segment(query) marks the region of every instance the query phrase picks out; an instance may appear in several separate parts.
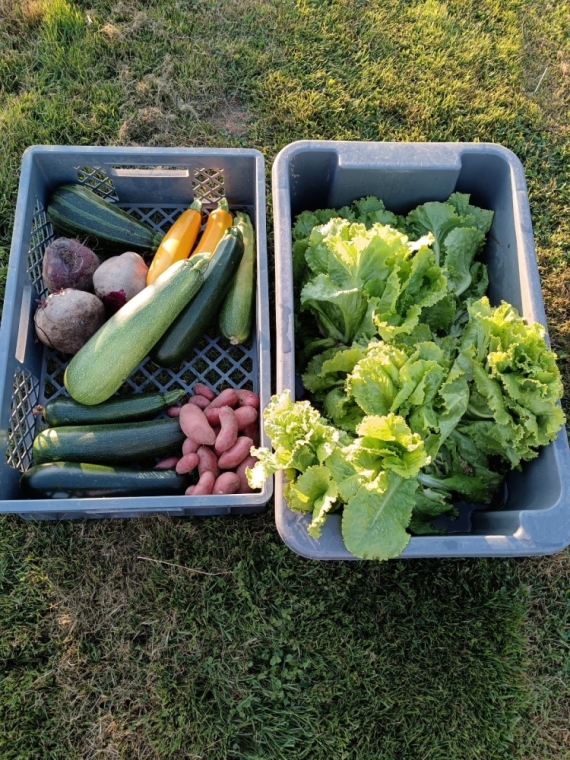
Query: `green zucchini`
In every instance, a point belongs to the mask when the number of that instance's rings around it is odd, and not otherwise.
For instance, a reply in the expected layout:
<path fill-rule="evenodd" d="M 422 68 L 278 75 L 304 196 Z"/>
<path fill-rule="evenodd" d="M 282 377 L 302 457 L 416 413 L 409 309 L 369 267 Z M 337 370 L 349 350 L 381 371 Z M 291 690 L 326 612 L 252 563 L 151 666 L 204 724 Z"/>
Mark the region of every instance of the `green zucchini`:
<path fill-rule="evenodd" d="M 110 255 L 123 253 L 127 250 L 139 252 L 155 252 L 163 238 L 163 234 L 142 223 L 112 203 L 105 200 L 88 188 L 78 184 L 67 184 L 59 187 L 53 192 L 47 207 L 47 215 L 51 223 L 59 234 L 66 237 L 76 237 L 87 241 L 90 247 L 98 253 Z"/>
<path fill-rule="evenodd" d="M 71 360 L 64 373 L 64 384 L 70 396 L 81 404 L 94 405 L 104 402 L 114 394 L 134 369 L 147 355 L 177 316 L 199 291 L 204 281 L 203 273 L 208 267 L 208 261 L 203 259 L 195 264 L 188 258 L 172 265 L 151 284 L 129 301 L 99 329 Z"/>
<path fill-rule="evenodd" d="M 177 474 L 172 470 L 137 470 L 124 467 L 113 467 L 86 463 L 54 462 L 34 466 L 22 475 L 20 482 L 23 493 L 31 498 L 112 497 L 134 495 L 163 495 L 183 493 L 190 482 L 189 478 Z"/>
<path fill-rule="evenodd" d="M 216 318 L 236 272 L 243 254 L 243 237 L 239 228 L 233 225 L 223 236 L 212 257 L 206 276 L 206 280 L 199 294 L 180 314 L 151 351 L 150 356 L 157 365 L 165 367 L 178 367 L 190 356 L 192 350 L 202 337 L 209 326 Z"/>
<path fill-rule="evenodd" d="M 144 460 L 180 452 L 185 436 L 181 429 L 177 418 L 126 423 L 93 425 L 67 426 L 45 429 L 34 438 L 32 449 L 32 454 L 34 465 L 55 461 L 84 462 L 99 464 L 139 463 Z"/>
<path fill-rule="evenodd" d="M 244 253 L 228 293 L 223 303 L 219 319 L 220 332 L 234 345 L 243 343 L 250 335 L 253 314 L 256 260 L 255 245 L 255 235 L 251 221 L 247 214 L 238 212 L 236 216 L 237 227 L 241 230 L 244 244 Z"/>
<path fill-rule="evenodd" d="M 52 427 L 67 425 L 79 425 L 116 422 L 151 418 L 160 411 L 175 404 L 185 396 L 186 392 L 180 389 L 165 392 L 145 393 L 135 394 L 131 396 L 113 398 L 106 402 L 93 406 L 84 405 L 66 397 L 59 397 L 47 402 L 43 411 L 43 417 L 47 424 Z"/>

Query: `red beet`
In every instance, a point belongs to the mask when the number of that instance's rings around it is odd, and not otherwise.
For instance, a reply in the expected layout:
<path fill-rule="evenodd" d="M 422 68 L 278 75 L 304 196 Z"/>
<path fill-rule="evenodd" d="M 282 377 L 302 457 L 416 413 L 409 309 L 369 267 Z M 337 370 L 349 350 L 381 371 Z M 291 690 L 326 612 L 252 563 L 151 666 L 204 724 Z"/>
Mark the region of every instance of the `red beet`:
<path fill-rule="evenodd" d="M 68 288 L 90 292 L 93 292 L 93 275 L 101 262 L 96 254 L 77 240 L 65 238 L 58 238 L 51 243 L 45 251 L 42 266 L 42 277 L 47 288 L 50 293 Z"/>

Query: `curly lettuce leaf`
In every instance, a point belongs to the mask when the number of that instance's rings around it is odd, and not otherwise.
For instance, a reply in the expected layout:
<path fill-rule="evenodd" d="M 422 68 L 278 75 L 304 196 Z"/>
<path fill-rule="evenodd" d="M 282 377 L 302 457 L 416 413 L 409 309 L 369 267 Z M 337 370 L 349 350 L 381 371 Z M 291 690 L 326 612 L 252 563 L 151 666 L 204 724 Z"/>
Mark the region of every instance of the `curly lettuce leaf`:
<path fill-rule="evenodd" d="M 447 203 L 453 206 L 457 215 L 468 221 L 469 225 L 476 228 L 486 235 L 490 230 L 494 215 L 494 212 L 469 204 L 470 195 L 456 192 L 448 198 Z"/>
<path fill-rule="evenodd" d="M 375 306 L 374 320 L 379 334 L 386 341 L 393 341 L 400 333 L 411 333 L 418 324 L 423 310 L 433 306 L 447 296 L 447 281 L 441 268 L 435 264 L 433 251 L 425 245 L 418 249 L 413 257 L 408 260 L 401 261 L 389 276 L 384 293 Z"/>
<path fill-rule="evenodd" d="M 544 338 L 544 328 L 538 324 L 527 325 L 513 306 L 504 303 L 493 309 L 486 297 L 469 305 L 469 322 L 461 342 L 462 355 L 471 357 L 475 394 L 467 411 L 472 435 L 479 428 L 486 453 L 502 456 L 515 466 L 536 456 L 538 447 L 546 445 L 554 439 L 566 419 L 558 403 L 563 391 L 555 354 L 547 347 Z M 494 420 L 495 430 L 489 429 L 488 419 Z"/>
<path fill-rule="evenodd" d="M 252 488 L 260 488 L 268 476 L 280 470 L 293 469 L 302 473 L 312 466 L 322 464 L 338 444 L 340 436 L 339 431 L 328 423 L 308 401 L 293 402 L 288 389 L 281 394 L 273 396 L 264 412 L 265 429 L 271 441 L 274 453 L 264 447 L 252 449 L 252 454 L 259 460 L 248 473 L 248 482 Z"/>
<path fill-rule="evenodd" d="M 356 364 L 352 373 L 347 379 L 346 388 L 363 411 L 367 414 L 383 415 L 393 411 L 393 403 L 400 388 L 400 372 L 409 357 L 404 350 L 388 344 L 378 344 L 366 357 Z"/>
<path fill-rule="evenodd" d="M 385 343 L 373 345 L 366 356 L 356 364 L 352 373 L 347 377 L 346 388 L 366 414 L 383 415 L 393 412 L 401 412 L 407 414 L 413 406 L 421 406 L 432 402 L 446 375 L 448 365 L 443 352 L 434 342 L 423 342 L 414 347 L 403 346 L 399 347 Z"/>
<path fill-rule="evenodd" d="M 331 471 L 325 466 L 311 466 L 290 485 L 288 491 L 288 504 L 293 511 L 306 512 L 312 512 L 312 520 L 308 528 L 309 534 L 314 538 L 319 538 L 324 523 L 328 514 L 334 507 L 338 497 L 338 491 L 336 483 L 331 477 Z"/>
<path fill-rule="evenodd" d="M 315 316 L 323 334 L 339 342 L 346 344 L 351 343 L 367 311 L 368 301 L 365 295 L 357 285 L 346 288 L 341 288 L 330 279 L 329 275 L 319 274 L 315 279 L 308 282 L 301 291 L 301 310 L 310 309 Z"/>
<path fill-rule="evenodd" d="M 362 485 L 375 479 L 383 467 L 381 460 L 371 457 L 367 462 L 361 457 L 353 456 L 353 450 L 349 447 L 336 448 L 328 459 L 326 464 L 337 486 L 340 497 L 346 502 L 354 496 Z"/>
<path fill-rule="evenodd" d="M 402 222 L 402 218 L 397 216 L 391 212 L 386 210 L 384 203 L 379 199 L 373 196 L 369 196 L 353 202 L 352 207 L 357 221 L 364 223 L 368 228 L 373 224 L 378 223 L 388 225 L 397 228 Z"/>
<path fill-rule="evenodd" d="M 400 416 L 392 414 L 382 416 L 366 416 L 357 428 L 357 432 L 360 437 L 350 446 L 354 460 L 358 460 L 360 452 L 382 460 L 382 467 L 392 470 L 402 477 L 407 478 L 415 477 L 423 466 L 429 463 L 430 459 L 425 450 L 423 441 L 420 435 L 412 432 L 404 419 Z"/>
<path fill-rule="evenodd" d="M 355 432 L 357 426 L 362 420 L 364 416 L 364 412 L 356 403 L 352 397 L 348 396 L 343 388 L 334 388 L 324 396 L 322 405 L 325 415 L 333 421 L 336 426 L 346 431 Z"/>
<path fill-rule="evenodd" d="M 448 286 L 455 297 L 459 296 L 470 288 L 472 281 L 471 267 L 475 256 L 485 240 L 484 233 L 473 227 L 457 227 L 448 234 L 445 239 L 446 254 L 445 259 L 445 272 L 448 282 Z"/>
<path fill-rule="evenodd" d="M 305 211 L 300 213 L 296 218 L 292 231 L 293 240 L 299 240 L 308 239 L 314 227 L 325 224 L 332 219 L 339 217 L 354 220 L 355 218 L 354 214 L 347 206 L 339 209 L 321 209 L 314 211 Z"/>
<path fill-rule="evenodd" d="M 473 259 L 482 246 L 493 219 L 493 213 L 470 205 L 468 195 L 455 193 L 445 202 L 429 202 L 413 210 L 406 219 L 407 227 L 414 233 L 420 235 L 430 231 L 434 237 L 435 262 L 443 268 L 448 281 L 448 288 L 451 296 L 457 297 L 464 293 L 472 286 L 473 276 L 479 269 L 472 272 Z"/>
<path fill-rule="evenodd" d="M 415 492 L 419 484 L 415 478 L 403 478 L 391 469 L 379 474 L 376 479 L 361 486 L 354 496 L 345 505 L 342 518 L 342 534 L 345 545 L 350 552 L 359 558 L 384 560 L 398 556 L 408 544 L 410 536 L 406 529 L 409 525 L 415 503 Z"/>
<path fill-rule="evenodd" d="M 353 371 L 354 367 L 365 355 L 364 349 L 359 346 L 353 346 L 347 349 L 333 348 L 315 356 L 311 359 L 302 378 L 304 387 L 311 393 L 317 393 L 329 390 L 338 386 L 344 386 L 347 375 Z"/>
<path fill-rule="evenodd" d="M 470 226 L 468 221 L 457 214 L 455 209 L 451 204 L 442 202 L 428 202 L 419 206 L 408 214 L 406 221 L 408 228 L 418 236 L 431 232 L 434 237 L 434 244 L 435 260 L 437 264 L 443 265 L 445 258 L 444 242 L 448 234 L 455 228 Z"/>

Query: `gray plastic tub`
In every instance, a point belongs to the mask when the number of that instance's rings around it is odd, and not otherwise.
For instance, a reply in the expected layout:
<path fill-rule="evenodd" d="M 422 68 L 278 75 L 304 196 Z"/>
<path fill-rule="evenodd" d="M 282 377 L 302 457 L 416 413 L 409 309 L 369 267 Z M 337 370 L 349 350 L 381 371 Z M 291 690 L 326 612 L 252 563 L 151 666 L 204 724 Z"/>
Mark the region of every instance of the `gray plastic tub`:
<path fill-rule="evenodd" d="M 325 141 L 301 141 L 286 146 L 274 160 L 272 179 L 275 227 L 277 392 L 295 388 L 291 248 L 291 224 L 296 215 L 306 209 L 341 207 L 364 195 L 380 196 L 388 209 L 401 214 L 428 200 L 445 200 L 454 190 L 471 194 L 473 204 L 496 211 L 484 257 L 489 266 L 490 298 L 494 305 L 504 299 L 514 305 L 529 322 L 546 323 L 533 240 L 530 212 L 522 164 L 514 154 L 500 145 L 479 143 L 368 143 Z M 563 429 L 555 442 L 541 451 L 539 457 L 508 477 L 506 504 L 499 510 L 473 511 L 471 531 L 439 536 L 412 537 L 401 557 L 508 556 L 552 554 L 570 544 L 570 456 L 566 434 Z M 320 539 L 312 539 L 307 532 L 308 517 L 290 510 L 283 497 L 283 478 L 280 473 L 275 480 L 275 508 L 277 528 L 284 542 L 297 554 L 314 559 L 356 559 L 345 548 L 341 536 L 339 515 L 329 515 Z"/>
<path fill-rule="evenodd" d="M 47 349 L 35 339 L 33 317 L 38 299 L 47 294 L 41 276 L 43 253 L 55 234 L 44 212 L 51 191 L 62 183 L 79 181 L 159 230 L 166 230 L 195 197 L 202 199 L 205 216 L 224 195 L 232 209 L 248 211 L 256 231 L 257 257 L 256 317 L 250 341 L 242 346 L 231 346 L 214 331 L 197 346 L 191 359 L 177 373 L 156 366 L 146 358 L 127 381 L 134 392 L 181 388 L 188 390 L 199 380 L 218 390 L 229 387 L 252 389 L 259 394 L 263 408 L 270 396 L 270 345 L 267 270 L 264 159 L 260 152 L 247 149 L 187 149 L 33 146 L 24 153 L 22 164 L 0 337 L 0 447 L 6 454 L 0 458 L 0 513 L 15 513 L 35 519 L 62 519 L 88 517 L 128 517 L 151 513 L 167 513 L 171 515 L 220 515 L 261 512 L 272 495 L 273 481 L 269 478 L 261 492 L 220 496 L 171 496 L 29 500 L 22 498 L 19 485 L 20 474 L 30 467 L 32 442 L 42 423 L 33 410 L 48 399 L 65 393 L 62 374 L 69 358 Z M 269 444 L 262 428 L 261 445 Z"/>

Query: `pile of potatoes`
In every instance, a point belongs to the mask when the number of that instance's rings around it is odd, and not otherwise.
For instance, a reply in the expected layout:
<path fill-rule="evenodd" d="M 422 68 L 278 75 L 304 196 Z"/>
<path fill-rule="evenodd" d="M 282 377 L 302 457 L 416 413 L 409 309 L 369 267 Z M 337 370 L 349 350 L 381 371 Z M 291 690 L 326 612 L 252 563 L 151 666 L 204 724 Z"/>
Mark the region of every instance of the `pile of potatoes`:
<path fill-rule="evenodd" d="M 179 417 L 180 427 L 186 436 L 180 457 L 169 457 L 155 466 L 160 469 L 176 469 L 177 474 L 186 474 L 197 468 L 199 479 L 197 483 L 188 487 L 185 495 L 251 493 L 245 473 L 247 467 L 252 468 L 257 459 L 250 454 L 251 447 L 259 445 L 258 421 L 259 397 L 253 391 L 225 389 L 219 395 L 202 383 L 197 383 L 193 388 L 193 394 L 183 407 L 171 407 L 167 412 L 170 416 Z"/>

